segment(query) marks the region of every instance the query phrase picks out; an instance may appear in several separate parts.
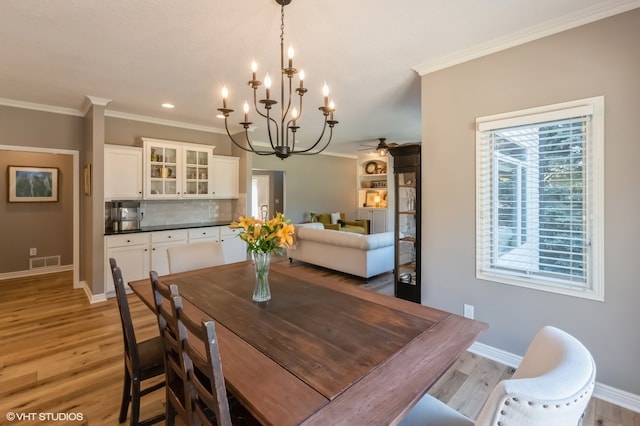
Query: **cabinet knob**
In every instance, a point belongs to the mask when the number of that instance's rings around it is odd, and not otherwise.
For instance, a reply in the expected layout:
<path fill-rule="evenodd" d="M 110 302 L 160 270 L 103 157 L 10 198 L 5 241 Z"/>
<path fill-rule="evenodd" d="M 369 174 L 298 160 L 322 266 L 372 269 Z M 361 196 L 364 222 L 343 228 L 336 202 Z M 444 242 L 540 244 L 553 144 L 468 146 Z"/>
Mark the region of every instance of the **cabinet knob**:
<path fill-rule="evenodd" d="M 131 241 L 132 240 L 127 240 L 127 243 L 130 243 Z"/>
<path fill-rule="evenodd" d="M 170 236 L 169 234 L 168 239 L 172 238 L 171 234 Z"/>

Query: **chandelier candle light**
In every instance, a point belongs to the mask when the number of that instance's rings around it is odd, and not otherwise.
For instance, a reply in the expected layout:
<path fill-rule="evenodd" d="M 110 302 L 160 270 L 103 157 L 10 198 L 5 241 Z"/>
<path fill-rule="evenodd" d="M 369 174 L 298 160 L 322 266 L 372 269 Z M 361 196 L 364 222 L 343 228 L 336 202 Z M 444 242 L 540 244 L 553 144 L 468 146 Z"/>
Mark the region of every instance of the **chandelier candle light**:
<path fill-rule="evenodd" d="M 257 64 L 254 60 L 251 65 L 252 79 L 248 81 L 248 85 L 253 89 L 253 102 L 256 112 L 266 120 L 269 141 L 271 146 L 271 150 L 261 150 L 256 148 L 249 138 L 248 131 L 252 122 L 249 121 L 249 103 L 245 101 L 243 106 L 244 116 L 244 121 L 239 123 L 245 130 L 246 146 L 239 143 L 234 139 L 229 130 L 228 123 L 229 116 L 234 110 L 228 107 L 229 92 L 225 85 L 222 89 L 222 95 L 223 107 L 218 109 L 224 117 L 226 132 L 233 143 L 241 149 L 260 155 L 275 155 L 283 160 L 293 154 L 302 154 L 311 155 L 320 153 L 326 149 L 332 138 L 333 127 L 339 122 L 334 119 L 335 106 L 334 102 L 329 100 L 329 90 L 326 82 L 322 88 L 324 104 L 319 109 L 324 117 L 324 124 L 321 132 L 315 143 L 308 148 L 302 148 L 296 149 L 296 134 L 299 128 L 298 124 L 303 110 L 302 103 L 303 95 L 308 91 L 304 86 L 304 71 L 298 71 L 293 65 L 294 50 L 290 46 L 288 50 L 288 64 L 285 68 L 284 55 L 284 6 L 290 4 L 292 0 L 275 0 L 281 7 L 280 62 L 281 69 L 280 112 L 279 122 L 271 110 L 278 102 L 271 98 L 271 90 L 272 82 L 268 72 L 264 78 L 265 98 L 258 101 L 257 89 L 263 83 L 256 78 Z M 293 94 L 293 76 L 299 73 L 299 87 L 295 88 L 295 94 Z M 296 93 L 299 99 L 298 108 L 292 106 Z M 288 97 L 285 97 L 285 76 L 288 83 Z M 321 143 L 329 126 L 329 135 L 326 142 Z M 258 103 L 262 105 L 264 112 L 258 108 Z"/>

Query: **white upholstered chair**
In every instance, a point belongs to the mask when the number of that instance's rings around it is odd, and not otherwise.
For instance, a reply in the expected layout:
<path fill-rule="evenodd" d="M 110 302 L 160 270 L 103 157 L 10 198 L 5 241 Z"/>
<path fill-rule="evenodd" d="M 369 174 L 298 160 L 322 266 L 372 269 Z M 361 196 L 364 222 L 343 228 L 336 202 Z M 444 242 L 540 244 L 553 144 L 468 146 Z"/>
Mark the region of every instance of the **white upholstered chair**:
<path fill-rule="evenodd" d="M 551 326 L 546 326 L 537 333 L 529 347 L 519 367 L 510 379 L 504 380 L 496 385 L 482 409 L 475 423 L 438 400 L 426 394 L 399 424 L 403 426 L 421 425 L 426 426 L 468 426 L 473 425 L 490 426 L 575 426 L 581 424 L 583 414 L 594 389 L 596 367 L 590 352 L 576 339 L 567 333 Z"/>
<path fill-rule="evenodd" d="M 172 246 L 167 249 L 169 271 L 171 274 L 187 271 L 221 265 L 225 263 L 221 244 L 220 242 L 205 241 L 207 242 L 199 242 L 188 244 Z"/>

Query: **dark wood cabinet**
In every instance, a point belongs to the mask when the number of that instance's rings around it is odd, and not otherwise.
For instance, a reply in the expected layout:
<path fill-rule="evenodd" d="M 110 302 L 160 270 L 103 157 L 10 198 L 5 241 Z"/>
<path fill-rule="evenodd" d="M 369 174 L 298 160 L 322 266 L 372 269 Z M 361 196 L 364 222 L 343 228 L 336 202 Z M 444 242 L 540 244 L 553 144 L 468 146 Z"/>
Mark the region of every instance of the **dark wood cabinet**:
<path fill-rule="evenodd" d="M 394 159 L 394 177 L 395 199 L 394 213 L 395 233 L 395 280 L 394 289 L 396 297 L 415 302 L 421 304 L 421 263 L 420 259 L 421 215 L 421 145 L 417 143 L 399 145 L 388 150 Z"/>

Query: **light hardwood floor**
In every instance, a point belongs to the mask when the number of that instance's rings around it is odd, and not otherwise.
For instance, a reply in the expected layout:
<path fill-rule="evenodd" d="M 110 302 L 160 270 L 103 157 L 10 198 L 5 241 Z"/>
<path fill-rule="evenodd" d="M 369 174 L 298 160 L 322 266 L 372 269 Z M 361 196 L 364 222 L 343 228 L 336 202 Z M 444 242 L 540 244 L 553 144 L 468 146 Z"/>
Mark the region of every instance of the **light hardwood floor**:
<path fill-rule="evenodd" d="M 33 277 L 0 281 L 0 415 L 0 425 L 40 425 L 45 424 L 66 425 L 116 425 L 117 421 L 123 374 L 121 329 L 115 299 L 91 305 L 82 290 L 72 289 L 72 274 L 66 272 Z M 508 367 L 466 352 L 432 389 L 431 393 L 470 417 L 475 417 L 493 385 L 499 380 L 511 374 Z M 640 415 L 593 398 L 588 408 L 584 426 L 611 425 L 640 426 Z M 130 306 L 139 340 L 158 334 L 155 316 L 133 295 L 129 295 Z M 389 293 L 392 277 L 388 274 L 365 282 L 350 277 L 342 276 L 345 282 Z M 148 416 L 164 411 L 164 391 L 159 391 L 143 399 L 142 416 Z M 82 416 L 83 421 L 40 421 L 48 413 Z M 312 269 L 323 275 L 331 272 L 294 262 L 291 267 Z M 9 421 L 12 413 L 32 418 L 26 421 Z"/>

